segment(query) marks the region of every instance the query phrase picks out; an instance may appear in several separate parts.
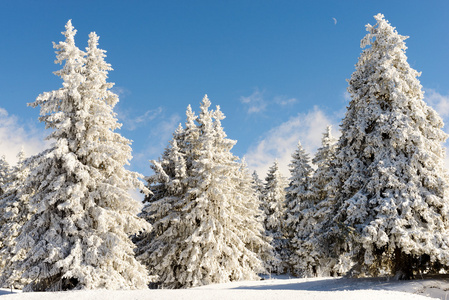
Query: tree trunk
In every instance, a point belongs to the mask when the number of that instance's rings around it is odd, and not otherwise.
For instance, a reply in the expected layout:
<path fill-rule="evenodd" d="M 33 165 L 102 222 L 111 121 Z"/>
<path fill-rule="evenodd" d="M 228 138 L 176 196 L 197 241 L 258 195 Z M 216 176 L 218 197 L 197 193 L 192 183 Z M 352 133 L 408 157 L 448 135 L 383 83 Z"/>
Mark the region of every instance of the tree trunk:
<path fill-rule="evenodd" d="M 402 249 L 398 248 L 396 248 L 394 252 L 393 270 L 392 270 L 394 274 L 394 278 L 400 280 L 408 280 L 413 279 L 414 276 L 412 267 L 413 261 L 413 260 L 410 254 L 406 254 L 402 252 Z"/>

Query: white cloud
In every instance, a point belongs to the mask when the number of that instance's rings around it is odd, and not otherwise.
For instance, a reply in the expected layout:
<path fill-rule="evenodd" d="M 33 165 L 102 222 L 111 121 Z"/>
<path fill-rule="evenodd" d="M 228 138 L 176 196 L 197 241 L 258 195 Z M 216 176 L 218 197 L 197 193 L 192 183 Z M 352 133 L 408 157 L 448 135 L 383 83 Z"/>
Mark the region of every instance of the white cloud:
<path fill-rule="evenodd" d="M 155 126 L 154 126 L 150 132 L 151 132 L 151 136 L 155 138 L 159 141 L 159 143 L 164 145 L 165 146 L 172 137 L 172 135 L 178 126 L 181 120 L 180 116 L 178 114 L 174 114 L 169 117 L 164 119 Z"/>
<path fill-rule="evenodd" d="M 256 113 L 264 111 L 266 109 L 267 103 L 264 99 L 263 96 L 263 92 L 259 91 L 260 90 L 256 88 L 252 94 L 250 96 L 246 97 L 242 96 L 240 97 L 240 101 L 245 104 L 248 105 L 248 113 Z"/>
<path fill-rule="evenodd" d="M 120 121 L 123 123 L 123 128 L 132 131 L 138 128 L 138 127 L 145 126 L 148 122 L 153 120 L 158 117 L 163 113 L 163 109 L 162 107 L 158 107 L 158 108 L 152 110 L 148 110 L 144 113 L 140 115 L 135 116 L 131 116 L 129 112 L 127 112 L 119 111 L 118 113 Z"/>
<path fill-rule="evenodd" d="M 427 103 L 429 105 L 442 117 L 445 124 L 444 131 L 449 134 L 449 129 L 447 124 L 449 124 L 449 95 L 443 95 L 432 89 L 424 89 L 425 92 L 424 99 Z M 449 140 L 447 140 L 444 146 L 446 147 L 446 152 L 445 165 L 449 170 L 449 154 L 448 150 L 449 146 Z"/>
<path fill-rule="evenodd" d="M 160 115 L 161 115 L 163 111 L 162 107 L 158 107 L 157 109 L 151 110 L 146 111 L 144 114 L 131 119 L 127 119 L 127 125 L 129 130 L 133 130 L 140 126 L 144 125 L 148 122 L 153 120 Z"/>
<path fill-rule="evenodd" d="M 288 164 L 290 163 L 292 154 L 296 148 L 299 140 L 303 147 L 312 155 L 321 145 L 321 141 L 322 135 L 328 125 L 333 125 L 333 132 L 336 137 L 338 134 L 338 125 L 334 119 L 326 114 L 316 106 L 312 111 L 304 114 L 301 113 L 285 122 L 279 126 L 272 129 L 266 134 L 264 138 L 255 145 L 251 146 L 245 155 L 246 160 L 250 169 L 257 171 L 261 178 L 264 178 L 269 168 L 273 163 L 276 158 L 278 160 L 280 169 L 284 176 L 289 176 Z"/>
<path fill-rule="evenodd" d="M 334 22 L 334 25 L 338 24 L 337 23 L 337 19 L 334 17 L 332 18 Z"/>
<path fill-rule="evenodd" d="M 132 93 L 131 92 L 131 91 L 123 87 L 118 86 L 114 86 L 111 90 L 111 91 L 119 96 L 119 98 L 125 98 Z"/>
<path fill-rule="evenodd" d="M 35 155 L 49 146 L 49 141 L 44 140 L 47 133 L 31 127 L 27 127 L 19 123 L 19 118 L 14 115 L 9 115 L 6 109 L 0 108 L 0 155 L 4 155 L 7 161 L 13 166 L 17 161 L 17 154 L 23 149 L 25 152 L 26 156 Z"/>
<path fill-rule="evenodd" d="M 449 117 L 449 95 L 443 95 L 439 93 L 432 89 L 425 89 L 425 90 L 424 100 L 433 108 L 434 108 L 443 119 Z"/>
<path fill-rule="evenodd" d="M 256 113 L 260 113 L 266 111 L 268 106 L 273 106 L 274 103 L 278 106 L 283 107 L 294 104 L 298 101 L 296 98 L 290 97 L 283 95 L 279 95 L 269 99 L 266 99 L 265 95 L 265 91 L 260 91 L 257 87 L 252 94 L 246 97 L 241 95 L 240 102 L 247 106 L 247 112 L 250 114 Z"/>
<path fill-rule="evenodd" d="M 290 98 L 283 96 L 276 96 L 274 99 L 275 103 L 279 105 L 284 106 L 296 103 L 297 101 L 297 99 L 295 98 Z"/>
<path fill-rule="evenodd" d="M 181 120 L 180 116 L 178 114 L 174 114 L 169 117 L 161 119 L 162 120 L 150 128 L 149 135 L 147 138 L 147 144 L 145 148 L 141 151 L 137 152 L 133 154 L 133 159 L 131 162 L 132 165 L 140 165 L 139 169 L 143 169 L 144 175 L 149 175 L 149 172 L 151 172 L 149 165 L 149 160 L 156 159 L 161 156 L 164 149 L 172 137 L 172 135 L 178 126 Z"/>
<path fill-rule="evenodd" d="M 346 89 L 343 94 L 343 99 L 348 102 L 351 100 L 351 96 L 350 94 Z"/>
<path fill-rule="evenodd" d="M 345 114 L 346 110 L 330 115 L 328 115 L 317 107 L 313 110 L 307 113 L 301 113 L 267 132 L 261 140 L 256 144 L 251 146 L 245 155 L 246 160 L 250 169 L 257 171 L 261 178 L 264 178 L 269 168 L 273 163 L 275 159 L 278 159 L 279 165 L 284 176 L 289 176 L 288 164 L 290 163 L 292 153 L 295 151 L 298 140 L 312 157 L 321 144 L 321 139 L 327 125 L 333 125 L 333 136 L 340 136 L 338 131 L 341 115 Z M 443 95 L 431 89 L 426 89 L 425 99 L 427 103 L 435 109 L 447 124 L 449 124 L 449 95 Z M 447 168 L 449 168 L 449 140 L 445 145 L 447 154 L 445 162 Z M 345 91 L 342 96 L 346 101 L 350 100 L 349 92 Z M 444 127 L 445 131 L 449 133 L 449 127 Z"/>

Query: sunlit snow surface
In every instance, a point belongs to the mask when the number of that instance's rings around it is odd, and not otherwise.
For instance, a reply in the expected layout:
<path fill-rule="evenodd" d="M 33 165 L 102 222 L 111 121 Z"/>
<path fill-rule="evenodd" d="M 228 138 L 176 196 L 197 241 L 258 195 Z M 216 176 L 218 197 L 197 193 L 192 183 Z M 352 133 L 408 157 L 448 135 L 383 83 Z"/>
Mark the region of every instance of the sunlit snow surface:
<path fill-rule="evenodd" d="M 437 278 L 428 278 L 419 280 L 403 281 L 387 280 L 382 278 L 376 279 L 317 278 L 309 279 L 290 279 L 286 277 L 280 277 L 258 281 L 210 285 L 197 288 L 178 290 L 139 290 L 127 291 L 93 290 L 51 293 L 29 293 L 13 292 L 6 289 L 0 289 L 1 300 L 20 299 L 73 300 L 79 300 L 90 299 L 101 300 L 170 299 L 200 300 L 255 299 L 259 300 L 268 299 L 280 299 L 284 300 L 293 299 L 330 299 L 335 300 L 360 299 L 364 300 L 373 299 L 400 300 L 431 299 L 427 297 L 443 299 L 449 299 L 449 276 L 441 276 Z"/>

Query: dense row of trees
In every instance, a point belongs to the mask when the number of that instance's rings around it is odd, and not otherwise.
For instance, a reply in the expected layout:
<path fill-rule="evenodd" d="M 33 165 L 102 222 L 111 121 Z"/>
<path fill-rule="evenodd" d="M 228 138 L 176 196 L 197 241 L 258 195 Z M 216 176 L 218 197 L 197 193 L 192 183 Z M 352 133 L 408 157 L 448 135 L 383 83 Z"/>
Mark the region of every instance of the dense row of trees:
<path fill-rule="evenodd" d="M 257 279 L 260 273 L 289 273 L 299 276 L 323 276 L 349 274 L 356 276 L 394 275 L 400 278 L 410 278 L 419 273 L 433 273 L 449 269 L 449 231 L 448 172 L 443 168 L 445 155 L 442 144 L 448 136 L 442 131 L 443 122 L 436 112 L 425 104 L 417 72 L 407 64 L 404 39 L 379 13 L 374 26 L 367 25 L 368 32 L 361 44 L 363 51 L 349 82 L 350 103 L 340 128 L 342 134 L 338 140 L 332 137 L 330 126 L 323 135 L 322 143 L 312 160 L 300 143 L 292 156 L 289 179 L 280 174 L 276 161 L 263 182 L 255 172 L 251 175 L 246 164 L 230 152 L 236 142 L 227 138 L 221 123 L 224 117 L 218 106 L 213 110 L 207 95 L 202 99 L 198 116 L 188 106 L 184 126 L 179 126 L 160 158 L 151 161 L 152 175 L 146 178 L 146 187 L 140 180 L 142 176 L 125 168 L 131 158 L 130 142 L 115 131 L 120 127 L 113 109 L 118 100 L 106 78 L 112 67 L 104 61 L 105 51 L 98 48 L 98 36 L 92 32 L 85 52 L 77 48 L 74 41 L 75 31 L 70 21 L 66 24 L 65 41 L 53 46 L 58 50 L 56 62 L 64 65 L 56 74 L 63 79 L 63 87 L 58 90 L 41 94 L 31 106 L 41 108 L 41 119 L 52 131 L 48 138 L 54 142 L 49 149 L 29 158 L 19 153 L 19 163 L 12 168 L 0 158 L 0 285 L 19 287 L 29 291 L 45 291 L 89 288 L 129 289 L 144 288 L 150 284 L 164 288 L 182 288 L 229 281 Z M 129 195 L 134 187 L 146 194 L 143 206 Z"/>

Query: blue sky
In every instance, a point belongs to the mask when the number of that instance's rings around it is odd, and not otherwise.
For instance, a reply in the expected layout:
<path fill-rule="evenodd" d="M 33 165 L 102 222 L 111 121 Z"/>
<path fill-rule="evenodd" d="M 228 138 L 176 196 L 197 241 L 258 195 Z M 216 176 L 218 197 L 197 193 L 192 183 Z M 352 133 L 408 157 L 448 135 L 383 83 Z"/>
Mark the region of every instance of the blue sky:
<path fill-rule="evenodd" d="M 422 73 L 420 80 L 426 92 L 427 100 L 449 122 L 449 1 L 245 1 L 19 1 L 0 1 L 0 153 L 13 163 L 15 154 L 22 144 L 30 155 L 45 148 L 41 138 L 48 134 L 38 121 L 39 109 L 27 107 L 40 93 L 60 88 L 61 80 L 51 73 L 61 67 L 53 63 L 55 55 L 52 43 L 63 40 L 64 24 L 70 19 L 77 30 L 76 43 L 82 50 L 86 47 L 89 32 L 94 31 L 100 36 L 100 48 L 107 50 L 107 60 L 115 70 L 110 73 L 110 81 L 116 84 L 115 91 L 121 96 L 116 111 L 123 126 L 121 133 L 134 141 L 131 168 L 146 175 L 150 172 L 148 161 L 159 156 L 177 125 L 185 120 L 185 109 L 189 103 L 198 112 L 201 99 L 207 93 L 213 105 L 219 105 L 227 118 L 222 123 L 229 138 L 238 140 L 232 152 L 240 157 L 245 156 L 251 168 L 259 170 L 261 177 L 275 158 L 279 159 L 286 176 L 288 161 L 299 139 L 312 154 L 318 146 L 326 124 L 333 124 L 336 133 L 348 100 L 346 92 L 347 81 L 361 52 L 360 41 L 366 33 L 364 26 L 368 23 L 374 24 L 373 16 L 381 11 L 400 34 L 409 36 L 407 54 L 410 65 Z"/>

